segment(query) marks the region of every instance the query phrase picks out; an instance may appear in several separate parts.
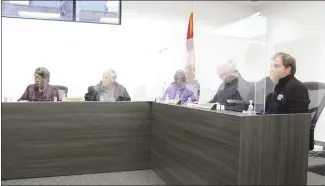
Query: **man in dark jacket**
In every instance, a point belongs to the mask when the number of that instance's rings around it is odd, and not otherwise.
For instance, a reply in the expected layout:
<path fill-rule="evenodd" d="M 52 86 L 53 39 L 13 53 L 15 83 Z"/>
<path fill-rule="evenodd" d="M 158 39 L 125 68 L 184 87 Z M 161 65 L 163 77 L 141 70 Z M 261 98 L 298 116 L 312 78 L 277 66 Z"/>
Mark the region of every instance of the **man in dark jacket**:
<path fill-rule="evenodd" d="M 296 71 L 296 62 L 295 58 L 288 54 L 281 52 L 274 55 L 272 59 L 272 63 L 270 71 L 270 79 L 276 83 L 273 93 L 268 94 L 266 100 L 265 109 L 266 113 L 272 114 L 297 113 L 308 113 L 308 108 L 310 101 L 308 91 L 304 85 L 294 76 Z"/>
<path fill-rule="evenodd" d="M 244 79 L 243 78 L 237 70 L 236 65 L 234 60 L 229 59 L 225 63 L 218 65 L 217 69 L 219 77 L 221 78 L 223 82 L 219 87 L 216 94 L 215 95 L 209 102 L 210 103 L 219 103 L 229 108 L 231 107 L 243 110 L 246 110 L 248 105 L 247 104 L 250 100 L 254 100 L 254 89 L 253 84 L 249 82 Z M 228 103 L 229 100 L 243 101 L 241 103 L 234 105 Z"/>
<path fill-rule="evenodd" d="M 106 102 L 123 101 L 131 101 L 131 99 L 125 87 L 118 83 L 116 81 L 117 76 L 115 71 L 111 69 L 103 73 L 103 77 L 101 82 L 97 85 L 88 87 L 88 92 L 84 95 L 85 101 L 102 101 Z"/>

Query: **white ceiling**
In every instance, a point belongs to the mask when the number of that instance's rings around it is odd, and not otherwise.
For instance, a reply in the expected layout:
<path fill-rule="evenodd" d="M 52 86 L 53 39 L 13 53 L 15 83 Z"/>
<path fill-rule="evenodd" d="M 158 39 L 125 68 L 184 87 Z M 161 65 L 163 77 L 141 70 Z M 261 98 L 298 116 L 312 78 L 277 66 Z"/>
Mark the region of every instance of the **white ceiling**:
<path fill-rule="evenodd" d="M 230 37 L 246 39 L 263 38 L 266 34 L 266 30 L 267 26 L 266 23 L 266 18 L 258 15 L 254 15 L 250 16 L 232 23 L 216 29 L 213 33 L 213 34 L 225 37 Z"/>
<path fill-rule="evenodd" d="M 267 1 L 227 1 L 227 3 L 228 3 L 239 6 L 253 7 L 257 9 L 258 10 L 262 8 L 268 3 L 270 3 L 270 0 L 269 2 Z"/>

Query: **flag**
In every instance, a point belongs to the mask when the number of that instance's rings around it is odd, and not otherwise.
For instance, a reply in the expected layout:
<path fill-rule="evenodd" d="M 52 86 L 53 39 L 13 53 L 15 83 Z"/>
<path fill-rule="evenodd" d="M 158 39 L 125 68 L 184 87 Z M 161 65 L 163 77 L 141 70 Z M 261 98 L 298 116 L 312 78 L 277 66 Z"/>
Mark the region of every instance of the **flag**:
<path fill-rule="evenodd" d="M 187 53 L 187 58 L 186 62 L 185 69 L 187 76 L 187 80 L 190 82 L 194 80 L 195 78 L 195 64 L 194 47 L 193 38 L 194 34 L 194 30 L 193 25 L 194 27 L 193 20 L 193 12 L 191 12 L 190 15 L 188 24 L 187 37 L 186 43 Z"/>
<path fill-rule="evenodd" d="M 193 16 L 193 12 L 190 13 L 190 14 L 188 26 L 186 42 L 187 56 L 186 64 L 185 66 L 185 70 L 187 77 L 187 88 L 188 88 L 193 92 L 197 99 L 199 99 L 200 91 L 200 85 L 199 83 L 195 78 L 196 73 L 194 49 L 194 40 L 193 42 L 194 31 Z"/>

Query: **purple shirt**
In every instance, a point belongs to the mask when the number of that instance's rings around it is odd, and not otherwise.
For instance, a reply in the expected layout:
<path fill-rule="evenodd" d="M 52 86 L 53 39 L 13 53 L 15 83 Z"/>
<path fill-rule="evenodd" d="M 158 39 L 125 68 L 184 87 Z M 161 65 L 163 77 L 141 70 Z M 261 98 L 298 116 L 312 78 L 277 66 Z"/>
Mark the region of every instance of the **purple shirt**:
<path fill-rule="evenodd" d="M 35 85 L 36 84 L 32 84 L 28 86 L 25 91 L 21 97 L 18 101 L 24 100 L 33 101 L 54 101 L 54 97 L 57 97 L 57 100 L 59 100 L 59 95 L 58 90 L 56 87 L 48 85 L 48 89 L 41 92 L 39 90 Z"/>
<path fill-rule="evenodd" d="M 169 98 L 170 99 L 174 99 L 178 96 L 177 95 L 179 96 L 179 100 L 183 101 L 181 102 L 185 102 L 189 99 L 187 98 L 191 98 L 192 101 L 197 101 L 197 99 L 193 92 L 189 89 L 186 87 L 179 87 L 174 84 L 167 88 L 166 92 L 165 90 L 164 98 L 165 100 L 167 94 Z"/>

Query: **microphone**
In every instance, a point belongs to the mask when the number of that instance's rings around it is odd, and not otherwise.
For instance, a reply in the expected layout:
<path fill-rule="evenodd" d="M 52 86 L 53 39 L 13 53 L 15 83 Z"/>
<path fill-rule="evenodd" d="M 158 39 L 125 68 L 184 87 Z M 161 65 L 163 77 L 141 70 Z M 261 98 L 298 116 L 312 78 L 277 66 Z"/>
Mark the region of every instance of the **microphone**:
<path fill-rule="evenodd" d="M 34 84 L 34 86 L 32 94 L 32 99 L 31 97 L 32 100 L 30 101 L 35 101 L 36 100 L 36 96 L 35 92 L 38 91 L 39 91 L 39 86 L 36 84 Z"/>
<path fill-rule="evenodd" d="M 95 95 L 95 91 L 93 87 L 94 86 L 90 86 L 89 85 L 88 90 L 84 97 L 85 99 L 85 101 L 93 101 Z"/>
<path fill-rule="evenodd" d="M 96 86 L 90 86 L 92 87 L 88 87 L 88 92 L 92 91 L 90 92 L 92 92 L 91 101 L 100 101 L 100 99 L 98 93 L 95 89 L 94 87 Z M 99 89 L 103 88 L 102 87 L 102 81 L 100 81 L 98 85 L 99 85 Z M 94 98 L 95 95 L 95 100 L 93 100 Z"/>
<path fill-rule="evenodd" d="M 93 100 L 95 93 L 94 87 L 89 87 L 88 91 L 90 92 L 89 89 L 91 90 L 92 94 L 90 101 L 94 101 Z"/>
<path fill-rule="evenodd" d="M 39 86 L 36 84 L 34 84 L 34 90 L 37 91 L 39 90 Z"/>

